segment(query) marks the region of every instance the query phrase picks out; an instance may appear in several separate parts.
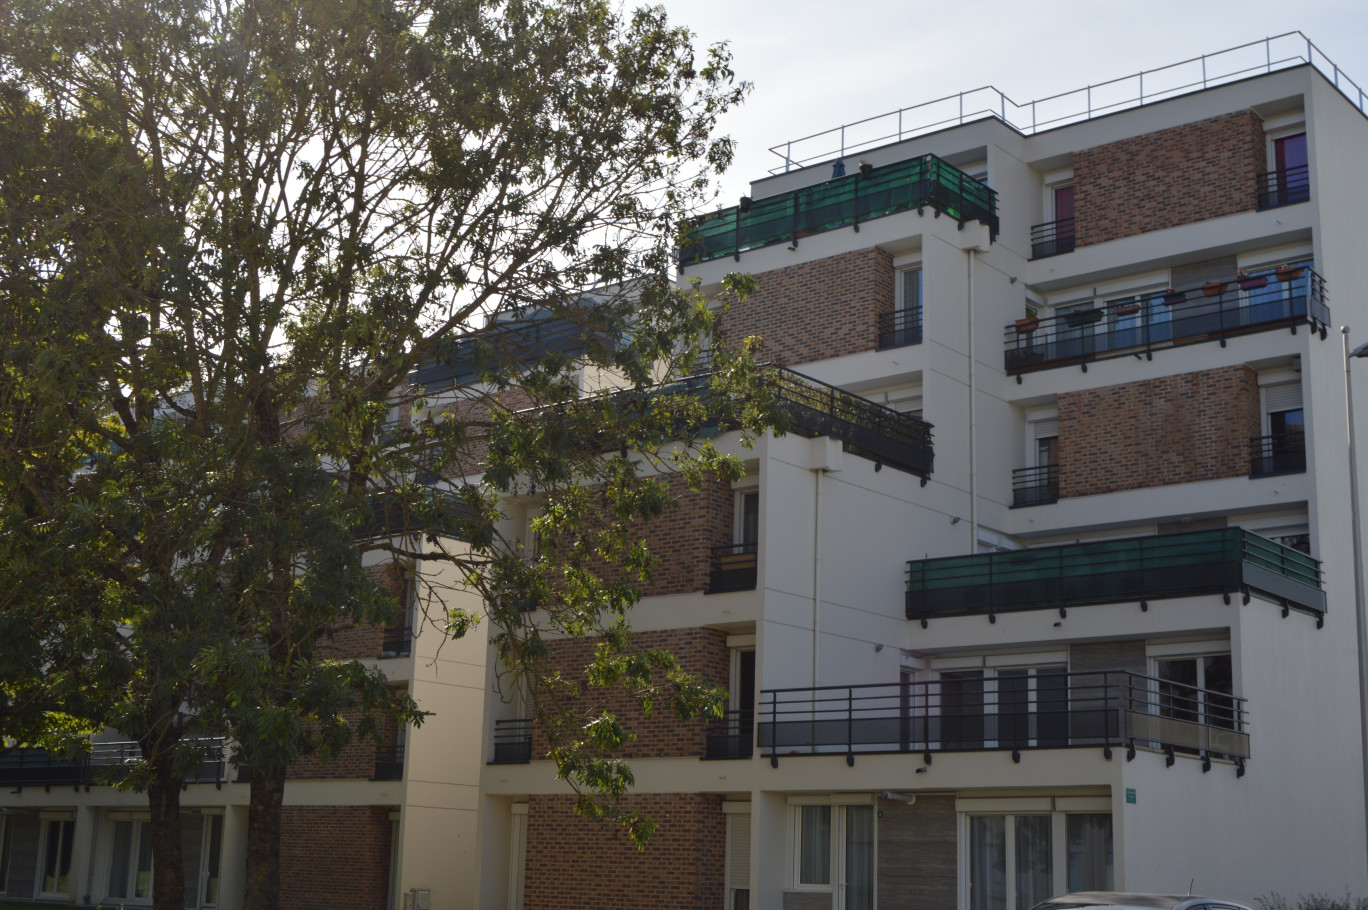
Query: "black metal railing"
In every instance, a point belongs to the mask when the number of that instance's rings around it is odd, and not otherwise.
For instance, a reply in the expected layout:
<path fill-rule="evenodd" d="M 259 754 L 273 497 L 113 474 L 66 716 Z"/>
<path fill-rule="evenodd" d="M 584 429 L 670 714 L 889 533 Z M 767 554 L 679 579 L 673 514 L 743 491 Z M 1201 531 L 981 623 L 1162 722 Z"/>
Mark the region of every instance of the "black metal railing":
<path fill-rule="evenodd" d="M 1309 201 L 1310 197 L 1309 168 L 1306 164 L 1265 173 L 1257 175 L 1258 187 L 1258 211 Z"/>
<path fill-rule="evenodd" d="M 847 451 L 926 479 L 933 469 L 932 425 L 918 417 L 905 414 L 781 366 L 762 364 L 762 381 L 788 420 L 787 431 L 806 437 L 826 436 L 841 441 Z M 590 399 L 527 409 L 524 413 L 551 413 L 612 399 L 640 412 L 649 410 L 653 395 L 692 395 L 706 398 L 714 394 L 711 373 L 702 373 L 644 389 L 613 392 Z M 623 444 L 621 440 L 596 437 L 569 443 L 611 452 Z"/>
<path fill-rule="evenodd" d="M 136 742 L 93 742 L 90 753 L 73 760 L 56 757 L 42 748 L 18 748 L 0 756 L 0 786 L 14 787 L 67 785 L 71 786 L 112 785 L 124 779 L 134 765 L 142 760 L 141 750 Z M 223 783 L 226 779 L 225 741 L 221 736 L 186 740 L 187 745 L 197 748 L 204 756 L 185 776 L 184 783 Z"/>
<path fill-rule="evenodd" d="M 840 440 L 847 450 L 881 464 L 911 473 L 926 480 L 933 468 L 932 425 L 918 417 L 903 413 L 786 368 L 770 366 L 765 369 L 770 386 L 793 425 L 790 430 L 804 436 L 825 436 Z"/>
<path fill-rule="evenodd" d="M 1039 466 L 1014 469 L 1012 473 L 1013 508 L 1017 508 L 1054 503 L 1059 499 L 1059 486 L 1060 470 L 1058 465 Z"/>
<path fill-rule="evenodd" d="M 405 750 L 403 745 L 376 747 L 375 754 L 373 780 L 401 780 L 403 776 Z"/>
<path fill-rule="evenodd" d="M 985 614 L 1210 594 L 1255 591 L 1290 607 L 1318 614 L 1325 611 L 1319 560 L 1239 528 L 1208 530 L 908 562 L 906 617 L 916 619 Z"/>
<path fill-rule="evenodd" d="M 1165 291 L 1108 301 L 1105 306 L 1073 311 L 1055 317 L 1022 319 L 1004 328 L 1005 370 L 1011 375 L 1076 363 L 1085 367 L 1092 361 L 1131 355 L 1152 356 L 1153 350 L 1219 340 L 1223 345 L 1228 337 L 1286 327 L 1295 333 L 1299 325 L 1308 324 L 1325 337 L 1330 318 L 1324 280 L 1307 265 L 1270 269 L 1192 288 Z"/>
<path fill-rule="evenodd" d="M 876 315 L 877 347 L 882 349 L 913 345 L 922 343 L 922 316 L 920 308 L 902 309 Z"/>
<path fill-rule="evenodd" d="M 761 755 L 770 758 L 830 754 L 1017 750 L 1130 745 L 1235 758 L 1249 757 L 1246 700 L 1228 693 L 1194 687 L 1122 670 L 1067 672 L 1061 668 L 1011 676 L 957 678 L 864 685 L 762 690 L 758 714 Z"/>
<path fill-rule="evenodd" d="M 1031 229 L 1032 259 L 1039 259 L 1070 252 L 1075 249 L 1075 219 L 1070 217 L 1035 225 Z"/>
<path fill-rule="evenodd" d="M 996 239 L 999 227 L 996 192 L 938 157 L 929 154 L 906 161 L 880 166 L 865 173 L 859 172 L 753 202 L 743 199 L 743 206 L 731 207 L 692 222 L 685 230 L 677 252 L 680 265 L 706 261 L 778 243 L 794 243 L 806 235 L 837 229 L 905 210 L 927 206 L 962 223 L 973 219 L 989 226 L 991 238 Z"/>
<path fill-rule="evenodd" d="M 757 558 L 758 546 L 755 542 L 713 547 L 710 552 L 710 574 L 708 592 L 709 594 L 755 589 L 757 584 Z"/>
<path fill-rule="evenodd" d="M 507 719 L 496 719 L 494 723 L 493 745 L 494 751 L 493 764 L 525 764 L 531 761 L 533 720 L 524 718 L 511 718 Z"/>
<path fill-rule="evenodd" d="M 754 712 L 750 710 L 733 709 L 725 712 L 723 717 L 710 723 L 707 729 L 704 759 L 743 759 L 752 757 L 754 745 Z"/>
<path fill-rule="evenodd" d="M 1250 477 L 1306 472 L 1305 436 L 1303 431 L 1296 431 L 1251 438 Z"/>
<path fill-rule="evenodd" d="M 381 652 L 381 657 L 408 657 L 412 654 L 413 634 L 413 628 L 409 625 L 384 627 L 382 635 Z"/>

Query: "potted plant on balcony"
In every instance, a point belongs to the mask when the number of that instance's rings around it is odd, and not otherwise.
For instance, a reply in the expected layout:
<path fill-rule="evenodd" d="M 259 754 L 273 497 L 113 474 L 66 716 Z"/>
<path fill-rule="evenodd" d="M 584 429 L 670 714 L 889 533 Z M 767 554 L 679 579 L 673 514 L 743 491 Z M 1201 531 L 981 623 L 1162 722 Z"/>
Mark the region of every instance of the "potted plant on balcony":
<path fill-rule="evenodd" d="M 1138 313 L 1140 309 L 1140 305 L 1138 301 L 1132 299 L 1114 305 L 1114 311 L 1116 315 L 1124 316 L 1131 315 Z"/>
<path fill-rule="evenodd" d="M 1077 327 L 1098 323 L 1104 314 L 1101 309 L 1089 309 L 1087 310 L 1077 310 L 1064 314 L 1064 319 L 1067 325 L 1071 327 Z"/>
<path fill-rule="evenodd" d="M 1275 273 L 1278 280 L 1284 282 L 1295 280 L 1299 278 L 1305 273 L 1303 267 L 1292 265 L 1283 265 L 1278 267 Z"/>
<path fill-rule="evenodd" d="M 1226 282 L 1211 281 L 1204 284 L 1203 289 L 1203 294 L 1208 297 L 1217 296 L 1223 293 L 1226 286 Z"/>
<path fill-rule="evenodd" d="M 874 169 L 873 165 L 869 162 L 863 159 L 859 160 L 859 171 L 861 176 L 866 179 L 871 177 Z"/>
<path fill-rule="evenodd" d="M 1015 328 L 1018 335 L 1028 335 L 1034 332 L 1038 327 L 1039 321 L 1036 316 L 1028 316 L 1015 320 Z"/>
<path fill-rule="evenodd" d="M 1163 303 L 1168 306 L 1172 306 L 1186 300 L 1186 292 L 1174 290 L 1170 288 L 1164 292 Z"/>
<path fill-rule="evenodd" d="M 1248 291 L 1260 289 L 1266 286 L 1267 282 L 1267 275 L 1261 275 L 1250 276 L 1244 270 L 1240 270 L 1237 279 L 1240 289 Z"/>

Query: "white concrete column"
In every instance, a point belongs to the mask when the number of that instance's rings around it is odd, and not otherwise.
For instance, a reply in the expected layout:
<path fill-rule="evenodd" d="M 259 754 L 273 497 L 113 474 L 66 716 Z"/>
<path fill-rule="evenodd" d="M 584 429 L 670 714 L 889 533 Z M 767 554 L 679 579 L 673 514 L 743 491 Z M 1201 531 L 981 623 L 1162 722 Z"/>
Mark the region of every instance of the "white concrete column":
<path fill-rule="evenodd" d="M 102 890 L 94 883 L 95 860 L 98 844 L 97 837 L 98 809 L 88 805 L 81 805 L 76 808 L 75 822 L 73 828 L 72 863 L 70 874 L 70 893 L 73 903 L 93 904 L 92 896 Z M 41 870 L 36 874 L 41 875 Z"/>
<path fill-rule="evenodd" d="M 244 900 L 246 852 L 247 840 L 247 819 L 248 811 L 246 806 L 229 806 L 224 809 L 221 855 L 220 860 L 220 880 L 218 910 L 241 910 Z"/>

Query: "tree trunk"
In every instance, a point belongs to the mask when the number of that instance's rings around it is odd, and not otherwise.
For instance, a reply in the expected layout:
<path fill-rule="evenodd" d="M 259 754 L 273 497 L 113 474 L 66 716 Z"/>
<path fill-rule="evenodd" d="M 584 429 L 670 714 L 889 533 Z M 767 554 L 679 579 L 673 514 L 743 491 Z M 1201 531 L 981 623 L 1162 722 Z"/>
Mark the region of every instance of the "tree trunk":
<path fill-rule="evenodd" d="M 280 851 L 285 780 L 285 770 L 263 772 L 253 768 L 251 774 L 247 837 L 246 878 L 243 910 L 278 910 L 280 885 Z"/>
<path fill-rule="evenodd" d="M 184 866 L 182 857 L 180 804 L 181 782 L 173 772 L 173 752 L 167 750 L 149 759 L 150 777 L 148 792 L 153 858 L 153 910 L 184 910 L 186 905 Z"/>

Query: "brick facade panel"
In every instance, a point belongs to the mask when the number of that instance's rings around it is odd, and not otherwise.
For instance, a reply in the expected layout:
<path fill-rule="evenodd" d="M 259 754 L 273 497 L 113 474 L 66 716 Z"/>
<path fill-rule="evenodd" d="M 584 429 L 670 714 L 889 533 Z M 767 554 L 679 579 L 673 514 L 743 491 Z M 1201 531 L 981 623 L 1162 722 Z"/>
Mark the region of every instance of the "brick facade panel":
<path fill-rule="evenodd" d="M 894 302 L 894 274 L 891 255 L 877 247 L 779 268 L 756 276 L 760 290 L 745 301 L 734 305 L 721 317 L 720 326 L 725 339 L 734 344 L 751 335 L 762 338 L 756 360 L 795 365 L 876 349 L 877 343 L 876 315 L 893 311 Z"/>
<path fill-rule="evenodd" d="M 1250 439 L 1261 434 L 1261 405 L 1256 373 L 1246 366 L 1233 366 L 1059 395 L 1058 402 L 1060 497 L 1065 498 L 1248 475 L 1250 467 Z"/>
<path fill-rule="evenodd" d="M 636 739 L 626 744 L 620 755 L 625 758 L 644 758 L 702 756 L 705 744 L 705 726 L 700 718 L 686 721 L 675 718 L 668 704 L 657 704 L 649 718 L 632 698 L 620 690 L 590 687 L 585 683 L 584 667 L 590 662 L 597 640 L 568 639 L 548 642 L 548 664 L 580 684 L 580 696 L 569 703 L 571 709 L 584 714 L 605 710 L 612 711 Z M 633 638 L 637 651 L 659 647 L 674 654 L 683 670 L 709 685 L 727 686 L 730 670 L 730 657 L 726 631 L 702 628 L 636 633 Z M 532 757 L 541 758 L 547 754 L 547 739 L 541 727 L 536 725 L 533 732 Z"/>
<path fill-rule="evenodd" d="M 1142 135 L 1074 153 L 1076 243 L 1078 247 L 1257 209 L 1257 175 L 1266 170 L 1265 138 L 1261 119 L 1251 111 L 1241 111 Z"/>
<path fill-rule="evenodd" d="M 320 657 L 341 660 L 378 658 L 382 653 L 383 626 L 365 623 L 353 624 L 347 622 L 336 627 L 319 640 L 317 650 Z M 402 567 L 393 561 L 371 567 L 367 571 L 375 583 L 402 602 L 405 582 Z M 401 625 L 405 622 L 403 616 L 396 616 L 396 624 Z"/>
<path fill-rule="evenodd" d="M 392 824 L 389 819 L 389 808 L 381 806 L 330 807 L 284 806 L 282 823 L 280 906 L 296 910 L 383 910 L 387 905 L 390 869 Z"/>
<path fill-rule="evenodd" d="M 690 491 L 681 477 L 668 478 L 668 496 L 677 502 L 677 507 L 667 509 L 654 520 L 634 523 L 630 529 L 631 539 L 644 541 L 657 562 L 650 582 L 638 584 L 642 597 L 707 591 L 709 584 L 712 548 L 731 544 L 734 513 L 734 494 L 728 483 L 718 480 L 706 480 L 699 491 Z M 612 567 L 601 561 L 589 567 L 608 580 L 617 580 L 620 574 Z"/>
<path fill-rule="evenodd" d="M 701 794 L 642 794 L 625 797 L 623 806 L 644 812 L 660 825 L 645 850 L 638 852 L 620 828 L 582 818 L 574 812 L 572 796 L 533 795 L 529 800 L 524 897 L 524 910 L 654 910 L 661 907 L 709 910 L 723 906 L 726 825 L 720 796 Z"/>

